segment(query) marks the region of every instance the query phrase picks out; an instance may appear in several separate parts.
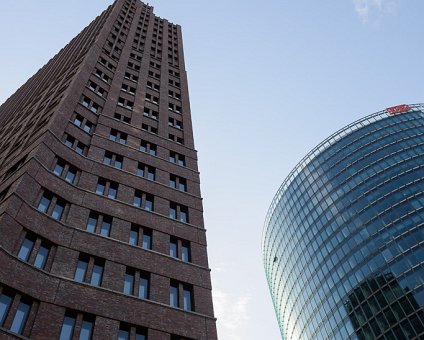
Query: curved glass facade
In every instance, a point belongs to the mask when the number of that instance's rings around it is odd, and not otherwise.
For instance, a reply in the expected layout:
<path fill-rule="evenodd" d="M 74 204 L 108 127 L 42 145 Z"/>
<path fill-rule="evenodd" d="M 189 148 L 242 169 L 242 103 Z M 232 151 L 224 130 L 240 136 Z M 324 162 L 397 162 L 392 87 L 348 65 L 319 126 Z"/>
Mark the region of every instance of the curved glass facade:
<path fill-rule="evenodd" d="M 280 187 L 272 203 L 266 218 L 262 243 L 265 270 L 282 336 L 286 339 L 403 339 L 424 338 L 424 105 L 408 105 L 406 112 L 391 114 L 386 110 L 373 114 L 353 123 L 329 137 L 308 154 L 294 169 Z"/>

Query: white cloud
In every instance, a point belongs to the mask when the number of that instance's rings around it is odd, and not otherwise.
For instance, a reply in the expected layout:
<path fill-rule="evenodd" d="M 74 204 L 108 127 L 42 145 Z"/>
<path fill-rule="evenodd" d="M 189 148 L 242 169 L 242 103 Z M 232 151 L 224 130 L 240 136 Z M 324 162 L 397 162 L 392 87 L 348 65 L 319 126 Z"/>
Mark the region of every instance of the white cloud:
<path fill-rule="evenodd" d="M 388 14 L 392 14 L 395 10 L 398 0 L 353 0 L 354 7 L 355 11 L 364 22 L 369 22 L 370 18 L 374 18 L 378 21 L 383 15 Z"/>
<path fill-rule="evenodd" d="M 249 313 L 248 313 L 250 298 L 249 294 L 245 292 L 241 293 L 236 296 L 232 294 L 230 295 L 223 291 L 216 288 L 213 289 L 213 295 L 215 314 L 218 320 L 218 330 L 222 338 L 226 340 L 243 340 L 242 332 L 249 319 Z"/>

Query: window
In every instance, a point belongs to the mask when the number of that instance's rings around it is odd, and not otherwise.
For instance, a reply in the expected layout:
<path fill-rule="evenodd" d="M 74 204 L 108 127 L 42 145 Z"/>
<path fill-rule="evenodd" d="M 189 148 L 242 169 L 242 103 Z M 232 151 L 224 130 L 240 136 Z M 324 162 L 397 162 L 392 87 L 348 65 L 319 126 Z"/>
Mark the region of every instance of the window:
<path fill-rule="evenodd" d="M 159 113 L 156 111 L 145 107 L 144 110 L 143 115 L 147 117 L 149 117 L 156 120 L 158 119 Z"/>
<path fill-rule="evenodd" d="M 90 97 L 83 96 L 81 101 L 82 105 L 91 111 L 96 114 L 100 113 L 100 109 L 101 109 L 100 105 L 89 98 Z"/>
<path fill-rule="evenodd" d="M 29 258 L 34 246 L 36 238 L 33 236 L 27 235 L 23 241 L 18 254 L 18 258 L 19 258 L 24 261 L 28 261 Z"/>
<path fill-rule="evenodd" d="M 138 82 L 138 76 L 135 75 L 128 72 L 125 72 L 125 79 L 127 79 L 134 82 Z"/>
<path fill-rule="evenodd" d="M 193 295 L 192 291 L 192 287 L 190 285 L 184 284 L 183 287 L 183 309 L 188 311 L 192 311 L 193 309 L 193 299 L 192 295 Z"/>
<path fill-rule="evenodd" d="M 34 235 L 27 233 L 22 243 L 18 253 L 18 258 L 24 261 L 28 262 L 31 258 L 31 253 L 35 252 L 34 266 L 41 269 L 44 269 L 49 255 L 50 249 L 51 248 L 50 244 L 40 238 L 39 245 L 38 247 L 34 247 L 38 238 Z"/>
<path fill-rule="evenodd" d="M 133 269 L 127 268 L 124 278 L 124 285 L 123 292 L 126 294 L 130 295 L 134 295 L 134 288 L 135 272 Z"/>
<path fill-rule="evenodd" d="M 89 283 L 94 286 L 101 286 L 104 268 L 105 262 L 104 260 L 88 256 L 87 254 L 80 254 L 75 273 L 74 278 L 75 281 Z M 88 272 L 88 267 L 91 267 L 91 278 L 89 279 L 90 276 Z"/>
<path fill-rule="evenodd" d="M 150 194 L 145 193 L 139 190 L 136 190 L 134 195 L 133 204 L 135 206 L 150 211 L 154 211 L 154 196 Z"/>
<path fill-rule="evenodd" d="M 86 132 L 91 134 L 93 131 L 94 127 L 93 123 L 82 116 L 76 113 L 75 114 L 74 119 L 73 121 L 74 125 L 78 126 Z"/>
<path fill-rule="evenodd" d="M 121 323 L 119 328 L 117 340 L 130 340 L 130 333 L 135 334 L 135 340 L 147 340 L 147 329 L 139 327 L 131 326 L 127 324 Z"/>
<path fill-rule="evenodd" d="M 152 249 L 152 231 L 151 229 L 133 224 L 130 231 L 129 242 L 131 245 L 140 246 L 145 249 Z"/>
<path fill-rule="evenodd" d="M 177 164 L 181 166 L 185 166 L 185 156 L 172 151 L 170 151 L 169 161 Z"/>
<path fill-rule="evenodd" d="M 4 290 L 2 294 L 0 294 L 0 327 L 3 327 L 5 321 L 9 311 L 11 305 L 13 300 L 13 295 L 6 293 L 5 294 Z"/>
<path fill-rule="evenodd" d="M 31 302 L 27 300 L 24 297 L 19 303 L 14 317 L 10 329 L 11 332 L 19 334 L 22 334 L 31 308 Z"/>
<path fill-rule="evenodd" d="M 179 306 L 179 287 L 178 283 L 174 282 L 171 282 L 170 289 L 170 306 L 178 308 Z"/>
<path fill-rule="evenodd" d="M 75 181 L 77 176 L 78 170 L 78 169 L 60 158 L 58 158 L 54 167 L 53 172 L 56 175 L 63 178 L 66 181 L 72 184 L 74 184 Z"/>
<path fill-rule="evenodd" d="M 168 92 L 168 96 L 175 99 L 180 100 L 181 100 L 181 95 L 180 93 L 169 90 Z"/>
<path fill-rule="evenodd" d="M 101 57 L 100 56 L 99 63 L 101 64 L 107 68 L 111 71 L 114 71 L 115 68 L 113 64 L 107 61 L 105 58 Z"/>
<path fill-rule="evenodd" d="M 181 113 L 182 111 L 181 106 L 176 105 L 172 103 L 169 103 L 168 106 L 169 110 L 174 112 L 182 114 Z"/>
<path fill-rule="evenodd" d="M 140 144 L 140 151 L 148 153 L 152 155 L 157 155 L 157 147 L 155 144 L 142 140 Z"/>
<path fill-rule="evenodd" d="M 39 211 L 47 214 L 53 218 L 57 220 L 61 220 L 62 219 L 66 204 L 66 201 L 58 197 L 47 191 L 45 191 L 39 202 L 38 207 Z"/>
<path fill-rule="evenodd" d="M 182 130 L 183 128 L 182 122 L 176 119 L 170 117 L 168 120 L 168 125 L 175 128 Z"/>
<path fill-rule="evenodd" d="M 150 125 L 146 124 L 143 123 L 141 126 L 142 130 L 144 130 L 150 132 L 154 134 L 157 134 L 158 133 L 158 129 L 157 128 Z"/>
<path fill-rule="evenodd" d="M 125 133 L 120 132 L 114 129 L 111 129 L 111 131 L 109 137 L 110 140 L 118 142 L 125 145 L 127 142 L 127 134 Z"/>
<path fill-rule="evenodd" d="M 86 229 L 89 232 L 100 234 L 102 236 L 108 237 L 110 236 L 113 218 L 111 216 L 99 214 L 98 212 L 92 211 L 91 211 L 87 222 Z"/>
<path fill-rule="evenodd" d="M 81 254 L 78 261 L 74 277 L 74 281 L 75 280 L 79 282 L 84 282 L 86 277 L 89 260 L 89 258 L 87 255 L 83 254 Z"/>
<path fill-rule="evenodd" d="M 178 258 L 185 262 L 191 262 L 190 242 L 185 240 L 179 239 L 175 237 L 171 236 L 170 239 L 169 255 L 174 258 Z"/>
<path fill-rule="evenodd" d="M 122 169 L 123 158 L 121 155 L 117 155 L 109 151 L 105 151 L 105 153 L 103 161 L 104 164 L 112 166 L 119 169 Z"/>
<path fill-rule="evenodd" d="M 65 135 L 65 137 L 64 144 L 70 148 L 74 149 L 76 152 L 82 155 L 85 155 L 86 150 L 86 146 L 81 142 L 77 141 L 74 137 L 69 135 Z"/>
<path fill-rule="evenodd" d="M 102 195 L 112 199 L 116 199 L 119 185 L 118 183 L 111 181 L 109 181 L 103 178 L 99 178 L 96 188 L 96 194 Z"/>
<path fill-rule="evenodd" d="M 67 310 L 65 314 L 59 338 L 59 340 L 71 340 L 76 337 L 80 340 L 91 340 L 92 338 L 93 330 L 95 322 L 95 316 L 88 314 L 84 314 L 78 318 L 79 313 L 72 311 Z"/>
<path fill-rule="evenodd" d="M 150 180 L 154 181 L 155 179 L 156 169 L 153 167 L 140 163 L 138 164 L 137 172 L 137 176 L 144 177 Z"/>
<path fill-rule="evenodd" d="M 88 86 L 89 89 L 93 92 L 102 97 L 106 96 L 106 91 L 101 87 L 99 85 L 92 81 L 89 81 Z"/>
<path fill-rule="evenodd" d="M 121 90 L 124 92 L 134 95 L 135 95 L 136 89 L 137 88 L 131 87 L 132 86 L 126 84 L 122 84 Z"/>
<path fill-rule="evenodd" d="M 147 81 L 147 88 L 157 91 L 159 91 L 160 90 L 160 86 L 157 84 L 150 81 Z"/>
<path fill-rule="evenodd" d="M 178 189 L 180 191 L 186 192 L 187 190 L 187 183 L 186 179 L 182 178 L 172 174 L 170 174 L 169 186 L 172 188 Z"/>
<path fill-rule="evenodd" d="M 134 102 L 131 101 L 123 98 L 121 97 L 119 97 L 118 100 L 117 105 L 127 109 L 132 110 L 134 106 Z"/>
<path fill-rule="evenodd" d="M 103 72 L 96 68 L 94 74 L 103 81 L 107 83 L 111 82 L 110 81 L 110 77 Z"/>
<path fill-rule="evenodd" d="M 146 101 L 151 102 L 155 104 L 159 104 L 159 98 L 150 94 L 151 93 L 146 93 L 146 98 L 145 96 Z"/>
<path fill-rule="evenodd" d="M 116 113 L 114 114 L 114 118 L 129 124 L 131 122 L 131 118 L 124 115 L 123 115 Z"/>
<path fill-rule="evenodd" d="M 180 88 L 178 87 L 180 87 L 180 83 L 179 82 L 172 79 L 169 79 L 169 85 L 176 87 Z"/>
<path fill-rule="evenodd" d="M 150 282 L 149 275 L 146 273 L 140 273 L 139 289 L 138 296 L 139 298 L 144 299 L 148 299 L 149 297 L 149 280 Z"/>
<path fill-rule="evenodd" d="M 178 220 L 182 222 L 189 223 L 188 212 L 188 207 L 178 204 L 174 202 L 170 202 L 169 216 L 170 218 Z"/>

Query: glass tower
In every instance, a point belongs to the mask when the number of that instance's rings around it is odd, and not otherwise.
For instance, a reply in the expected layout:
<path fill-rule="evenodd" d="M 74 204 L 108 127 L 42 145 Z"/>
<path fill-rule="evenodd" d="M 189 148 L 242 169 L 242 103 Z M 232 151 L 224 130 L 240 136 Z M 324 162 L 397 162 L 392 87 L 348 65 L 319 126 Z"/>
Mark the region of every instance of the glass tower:
<path fill-rule="evenodd" d="M 372 114 L 349 125 L 329 137 L 309 153 L 295 168 L 284 181 L 273 200 L 265 221 L 262 245 L 265 271 L 283 339 L 418 339 L 424 336 L 424 105 L 418 104 L 394 107 Z"/>

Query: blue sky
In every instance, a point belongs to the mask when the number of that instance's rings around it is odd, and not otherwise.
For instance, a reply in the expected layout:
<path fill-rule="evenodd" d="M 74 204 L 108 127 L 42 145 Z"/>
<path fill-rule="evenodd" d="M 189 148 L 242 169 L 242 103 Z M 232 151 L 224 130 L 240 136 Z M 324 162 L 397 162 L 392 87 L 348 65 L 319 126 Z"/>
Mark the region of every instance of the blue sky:
<path fill-rule="evenodd" d="M 397 104 L 423 102 L 423 24 L 424 2 L 420 0 L 326 0 L 319 1 L 294 0 L 150 0 L 156 14 L 182 25 L 196 146 L 198 150 L 212 275 L 219 336 L 223 340 L 279 339 L 280 337 L 263 271 L 260 245 L 263 222 L 269 205 L 280 184 L 300 159 L 319 142 L 343 126 L 363 116 Z M 2 52 L 0 56 L 0 102 L 2 102 L 109 4 L 111 0 L 34 1 L 26 0 L 2 0 L 0 7 L 0 27 Z"/>

